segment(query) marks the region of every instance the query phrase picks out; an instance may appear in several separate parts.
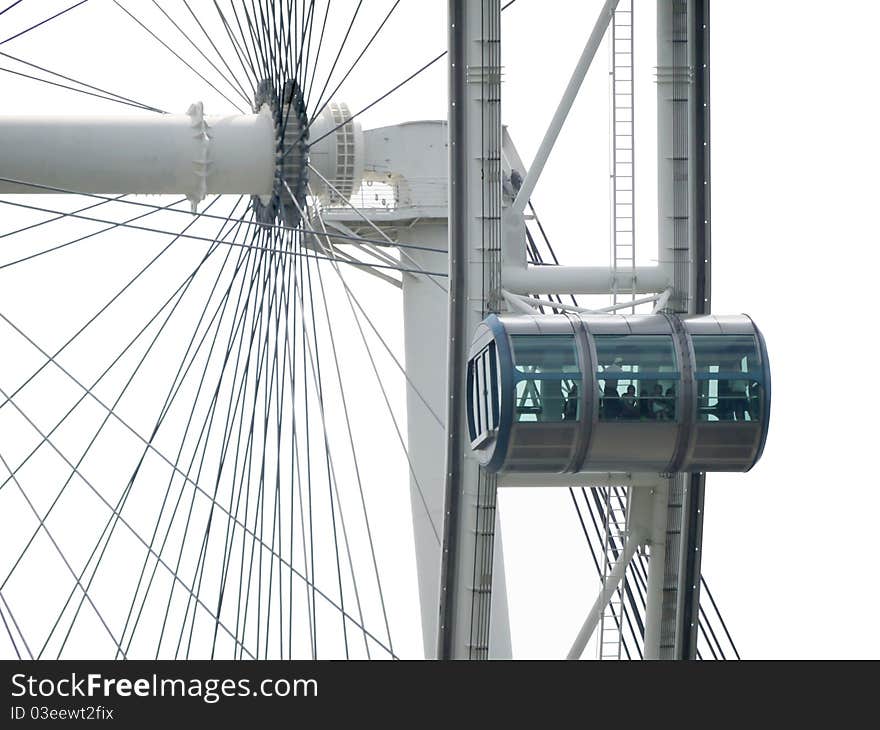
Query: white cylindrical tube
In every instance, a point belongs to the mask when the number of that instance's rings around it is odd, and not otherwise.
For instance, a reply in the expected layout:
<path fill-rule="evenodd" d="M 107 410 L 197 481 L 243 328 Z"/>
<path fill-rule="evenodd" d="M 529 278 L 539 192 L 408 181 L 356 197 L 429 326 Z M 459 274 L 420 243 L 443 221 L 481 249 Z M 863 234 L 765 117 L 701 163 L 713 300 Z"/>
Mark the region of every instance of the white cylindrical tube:
<path fill-rule="evenodd" d="M 99 194 L 178 194 L 197 201 L 207 194 L 241 194 L 268 195 L 272 193 L 276 162 L 274 122 L 267 108 L 256 114 L 204 117 L 199 103 L 187 115 L 63 116 L 0 116 L 0 179 L 0 193 L 42 193 L 70 191 Z"/>
<path fill-rule="evenodd" d="M 611 291 L 616 276 L 618 288 L 624 292 L 632 289 L 637 293 L 644 294 L 661 292 L 670 287 L 672 283 L 668 272 L 665 267 L 637 267 L 634 272 L 622 271 L 615 272 L 609 267 L 555 266 L 526 266 L 508 265 L 503 268 L 502 277 L 503 287 L 509 291 L 520 294 L 539 293 L 578 294 L 584 295 L 595 294 L 606 294 Z"/>

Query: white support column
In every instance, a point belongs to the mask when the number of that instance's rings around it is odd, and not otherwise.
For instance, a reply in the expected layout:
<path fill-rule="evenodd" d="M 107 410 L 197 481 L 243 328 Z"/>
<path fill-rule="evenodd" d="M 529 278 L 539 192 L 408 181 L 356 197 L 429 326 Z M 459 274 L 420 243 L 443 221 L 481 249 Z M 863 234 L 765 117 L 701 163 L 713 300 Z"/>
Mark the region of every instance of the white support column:
<path fill-rule="evenodd" d="M 446 291 L 424 276 L 407 273 L 403 275 L 404 324 L 406 368 L 411 382 L 407 385 L 407 442 L 414 473 L 410 480 L 412 515 L 416 553 L 425 656 L 430 659 L 437 657 L 438 597 L 440 585 L 442 531 L 444 523 L 444 451 L 437 446 L 443 440 L 444 424 L 436 422 L 435 413 L 443 420 L 446 416 L 446 380 L 448 339 L 446 317 L 448 303 Z M 510 635 L 500 525 L 496 518 L 493 555 L 490 633 L 491 658 L 510 657 Z M 398 231 L 398 241 L 445 249 L 448 241 L 447 220 L 421 221 L 412 226 L 402 226 Z M 447 253 L 411 250 L 409 254 L 417 264 L 430 271 L 443 271 L 447 265 Z M 426 399 L 434 413 L 427 408 L 422 398 Z"/>
<path fill-rule="evenodd" d="M 416 554 L 425 658 L 436 659 L 437 610 L 440 575 L 444 488 L 444 455 L 442 447 L 446 413 L 446 354 L 448 342 L 446 320 L 448 293 L 426 277 L 405 273 L 403 277 L 403 310 L 406 371 L 412 383 L 407 385 L 407 445 L 413 470 L 410 480 L 412 517 Z M 446 219 L 423 222 L 413 227 L 403 226 L 399 229 L 398 240 L 445 249 L 449 240 Z M 410 249 L 410 255 L 418 265 L 429 271 L 444 271 L 448 265 L 448 254 Z M 430 411 L 422 399 L 429 401 Z"/>
<path fill-rule="evenodd" d="M 689 285 L 688 267 L 691 253 L 689 249 L 689 184 L 688 139 L 690 132 L 688 121 L 691 77 L 687 62 L 686 3 L 667 0 L 657 0 L 657 155 L 658 183 L 658 252 L 660 265 L 670 272 L 670 283 L 673 287 L 672 306 L 676 311 L 686 311 Z"/>
<path fill-rule="evenodd" d="M 21 193 L 41 194 L 65 191 L 102 194 L 184 194 L 196 203 L 208 194 L 271 194 L 275 172 L 275 127 L 269 110 L 256 114 L 205 117 L 200 103 L 192 105 L 188 114 L 100 116 L 0 116 L 0 189 L 0 194 Z"/>
<path fill-rule="evenodd" d="M 660 659 L 661 624 L 664 596 L 664 589 L 666 566 L 666 541 L 669 486 L 669 479 L 661 479 L 651 491 L 652 503 L 650 532 L 648 544 L 650 550 L 646 591 L 646 607 L 644 653 L 645 659 Z"/>

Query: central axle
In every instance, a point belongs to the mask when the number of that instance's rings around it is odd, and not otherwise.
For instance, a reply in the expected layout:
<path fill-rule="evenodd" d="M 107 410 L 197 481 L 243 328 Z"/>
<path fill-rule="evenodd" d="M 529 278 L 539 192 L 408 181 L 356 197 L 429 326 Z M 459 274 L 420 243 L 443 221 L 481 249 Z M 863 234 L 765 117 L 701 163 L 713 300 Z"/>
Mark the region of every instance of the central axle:
<path fill-rule="evenodd" d="M 218 194 L 249 195 L 259 223 L 297 226 L 305 212 L 307 195 L 325 198 L 339 197 L 324 182 L 349 195 L 359 184 L 363 171 L 362 131 L 345 104 L 327 103 L 310 119 L 299 84 L 288 80 L 279 91 L 267 80 L 257 88 L 252 113 L 206 116 L 202 102 L 193 103 L 185 114 L 97 115 L 79 116 L 53 115 L 0 116 L 0 194 L 76 193 L 109 195 L 128 194 L 186 195 L 194 210 L 206 196 Z M 310 165 L 318 174 L 310 177 Z"/>

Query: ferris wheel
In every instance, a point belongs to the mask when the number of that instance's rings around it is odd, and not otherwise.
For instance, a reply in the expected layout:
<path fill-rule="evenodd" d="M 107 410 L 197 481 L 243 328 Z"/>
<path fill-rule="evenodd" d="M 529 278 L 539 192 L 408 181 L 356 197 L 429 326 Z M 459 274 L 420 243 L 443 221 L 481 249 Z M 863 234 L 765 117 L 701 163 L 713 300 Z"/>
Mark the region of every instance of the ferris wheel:
<path fill-rule="evenodd" d="M 528 0 L 445 3 L 308 0 L 88 0 L 54 5 L 17 0 L 0 9 L 0 71 L 12 89 L 0 119 L 0 507 L 0 653 L 19 658 L 488 658 L 512 655 L 497 495 L 503 487 L 542 487 L 566 494 L 566 528 L 583 534 L 578 580 L 600 591 L 569 654 L 579 658 L 590 641 L 599 659 L 739 656 L 699 568 L 705 471 L 747 471 L 761 457 L 769 420 L 770 388 L 767 346 L 751 319 L 709 316 L 708 1 L 657 4 L 658 150 L 661 166 L 659 264 L 642 267 L 635 252 L 635 2 L 605 2 L 533 163 L 525 165 L 502 118 L 501 14 L 528 11 Z M 602 267 L 564 266 L 531 201 L 537 181 L 599 47 L 609 48 L 610 262 Z M 392 68 L 374 63 L 383 44 L 399 57 Z M 413 120 L 412 99 L 442 97 Z"/>

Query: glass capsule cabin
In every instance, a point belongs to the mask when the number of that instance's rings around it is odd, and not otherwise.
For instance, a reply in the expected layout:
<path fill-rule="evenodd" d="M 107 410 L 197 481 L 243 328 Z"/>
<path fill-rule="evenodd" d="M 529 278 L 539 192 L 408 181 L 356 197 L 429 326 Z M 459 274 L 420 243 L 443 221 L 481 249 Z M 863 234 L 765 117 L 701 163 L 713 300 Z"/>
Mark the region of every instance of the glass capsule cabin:
<path fill-rule="evenodd" d="M 770 372 L 765 342 L 759 330 L 748 316 L 604 315 L 565 314 L 533 315 L 490 315 L 475 332 L 468 364 L 468 426 L 471 446 L 483 466 L 491 472 L 568 473 L 596 471 L 655 471 L 663 473 L 707 471 L 747 471 L 759 460 L 766 440 L 770 411 Z"/>

